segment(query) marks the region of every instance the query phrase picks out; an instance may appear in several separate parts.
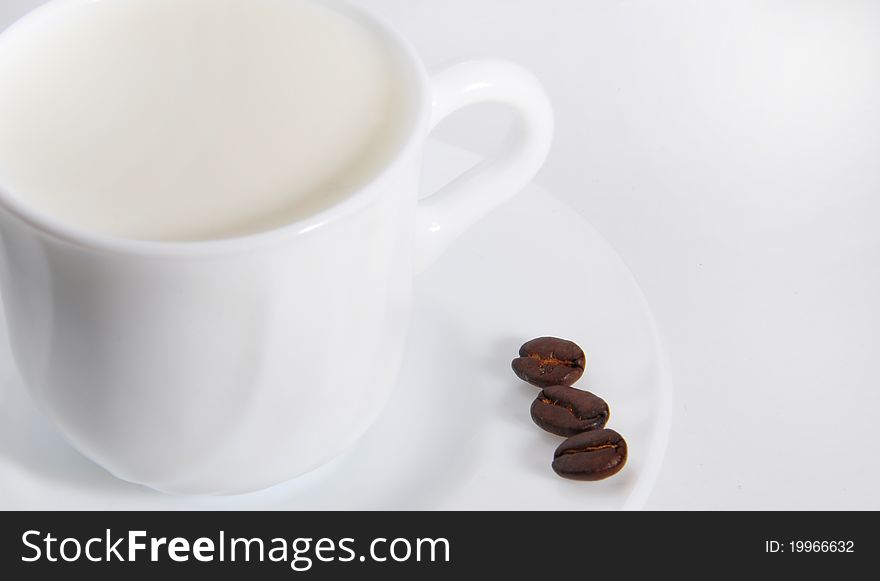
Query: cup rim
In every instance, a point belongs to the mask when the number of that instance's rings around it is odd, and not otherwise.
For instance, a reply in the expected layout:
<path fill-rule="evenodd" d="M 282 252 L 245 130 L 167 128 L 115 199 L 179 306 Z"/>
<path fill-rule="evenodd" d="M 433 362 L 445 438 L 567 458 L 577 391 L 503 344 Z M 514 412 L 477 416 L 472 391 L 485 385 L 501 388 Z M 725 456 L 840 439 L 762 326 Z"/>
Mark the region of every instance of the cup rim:
<path fill-rule="evenodd" d="M 429 105 L 430 79 L 425 65 L 410 42 L 383 18 L 346 0 L 309 0 L 354 18 L 383 39 L 403 73 L 403 84 L 410 97 L 412 108 L 407 122 L 403 123 L 405 129 L 388 155 L 384 164 L 364 183 L 347 194 L 344 198 L 322 210 L 280 226 L 257 232 L 215 239 L 182 241 L 140 240 L 105 234 L 70 224 L 32 206 L 0 181 L 0 209 L 41 234 L 65 243 L 87 249 L 146 256 L 180 256 L 187 257 L 224 254 L 252 249 L 319 230 L 331 223 L 364 208 L 374 201 L 407 163 L 427 132 L 430 118 Z M 91 4 L 108 0 L 51 0 L 20 18 L 0 33 L 0 51 L 6 37 L 29 22 L 65 5 Z"/>

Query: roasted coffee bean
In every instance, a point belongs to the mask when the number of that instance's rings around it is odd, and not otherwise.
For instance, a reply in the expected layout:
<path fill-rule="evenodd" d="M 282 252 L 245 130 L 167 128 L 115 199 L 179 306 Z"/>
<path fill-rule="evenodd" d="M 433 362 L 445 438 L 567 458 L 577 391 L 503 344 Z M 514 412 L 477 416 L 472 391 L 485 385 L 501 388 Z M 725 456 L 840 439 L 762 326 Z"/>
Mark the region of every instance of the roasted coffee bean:
<path fill-rule="evenodd" d="M 531 417 L 538 426 L 549 432 L 560 436 L 569 437 L 588 431 L 604 428 L 609 418 L 609 408 L 605 401 L 592 393 L 565 386 L 551 386 L 543 389 L 531 406 Z"/>
<path fill-rule="evenodd" d="M 544 337 L 529 341 L 521 347 L 519 353 L 520 357 L 513 360 L 512 367 L 517 376 L 521 379 L 535 386 L 544 387 L 559 385 L 570 386 L 581 377 L 584 371 L 586 361 L 584 353 L 580 347 L 571 341 L 549 337 Z"/>
<path fill-rule="evenodd" d="M 627 458 L 627 446 L 625 441 L 616 431 L 609 429 L 603 429 L 585 432 L 572 437 L 563 442 L 556 450 L 552 467 L 557 474 L 565 478 L 586 481 L 602 480 L 615 474 L 623 468 Z"/>

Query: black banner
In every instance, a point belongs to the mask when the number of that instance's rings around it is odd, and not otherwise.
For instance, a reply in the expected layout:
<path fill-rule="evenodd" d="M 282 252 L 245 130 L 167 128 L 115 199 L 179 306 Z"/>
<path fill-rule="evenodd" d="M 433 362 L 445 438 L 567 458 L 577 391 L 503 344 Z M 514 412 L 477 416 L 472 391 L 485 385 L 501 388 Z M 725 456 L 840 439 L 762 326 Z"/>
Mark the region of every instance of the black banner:
<path fill-rule="evenodd" d="M 29 578 L 34 575 L 84 574 L 90 579 L 117 579 L 126 574 L 143 571 L 170 579 L 206 575 L 216 578 L 240 578 L 245 575 L 265 579 L 333 579 L 363 574 L 391 578 L 446 579 L 459 572 L 488 573 L 494 578 L 592 577 L 598 574 L 628 577 L 646 572 L 693 573 L 701 575 L 795 573 L 841 575 L 877 562 L 880 544 L 876 513 L 299 513 L 12 513 L 3 513 L 0 542 L 0 572 L 5 579 Z"/>

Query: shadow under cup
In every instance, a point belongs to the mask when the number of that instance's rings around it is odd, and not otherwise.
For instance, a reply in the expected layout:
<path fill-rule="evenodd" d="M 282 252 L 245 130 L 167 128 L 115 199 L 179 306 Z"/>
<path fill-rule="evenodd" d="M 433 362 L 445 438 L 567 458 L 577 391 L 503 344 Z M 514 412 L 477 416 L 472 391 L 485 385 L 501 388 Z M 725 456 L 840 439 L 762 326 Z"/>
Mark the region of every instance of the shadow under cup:
<path fill-rule="evenodd" d="M 358 186 L 325 208 L 275 228 L 243 236 L 185 242 L 136 240 L 85 229 L 37 209 L 0 175 L 0 286 L 15 363 L 33 399 L 73 446 L 118 477 L 167 492 L 191 494 L 227 494 L 258 490 L 311 470 L 345 450 L 370 426 L 388 397 L 400 365 L 411 308 L 416 206 L 422 147 L 428 132 L 430 100 L 428 75 L 410 47 L 393 31 L 358 9 L 327 2 L 383 43 L 401 80 L 397 111 L 400 128 L 382 163 Z M 66 11 L 90 10 L 87 0 L 54 0 L 0 35 L 0 59 L 16 57 L 8 51 L 14 40 L 32 33 Z"/>

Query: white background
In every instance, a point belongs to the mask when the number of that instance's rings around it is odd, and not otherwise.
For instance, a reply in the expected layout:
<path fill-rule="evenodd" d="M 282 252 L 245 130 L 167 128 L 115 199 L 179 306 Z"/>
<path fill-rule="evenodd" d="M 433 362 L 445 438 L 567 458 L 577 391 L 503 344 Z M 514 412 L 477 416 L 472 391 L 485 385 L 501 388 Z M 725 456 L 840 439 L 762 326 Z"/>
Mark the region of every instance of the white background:
<path fill-rule="evenodd" d="M 670 361 L 677 398 L 670 450 L 648 508 L 785 509 L 880 508 L 880 3 L 831 0 L 823 2 L 731 2 L 532 0 L 362 0 L 400 27 L 431 65 L 467 55 L 500 55 L 525 63 L 545 82 L 557 109 L 558 134 L 553 152 L 538 181 L 583 213 L 616 247 L 639 281 L 654 312 Z M 487 152 L 498 143 L 509 119 L 488 107 L 460 116 L 441 130 L 443 139 Z"/>
<path fill-rule="evenodd" d="M 505 56 L 529 66 L 545 83 L 558 111 L 556 147 L 538 180 L 590 220 L 613 244 L 633 270 L 653 310 L 670 360 L 676 394 L 673 430 L 666 461 L 648 507 L 698 509 L 880 509 L 880 161 L 880 4 L 873 2 L 733 2 L 533 0 L 359 0 L 401 28 L 431 65 L 466 56 Z M 509 121 L 506 113 L 486 106 L 460 115 L 439 130 L 442 139 L 487 153 L 499 143 Z M 4 18 L 36 5 L 36 0 L 0 0 Z"/>

